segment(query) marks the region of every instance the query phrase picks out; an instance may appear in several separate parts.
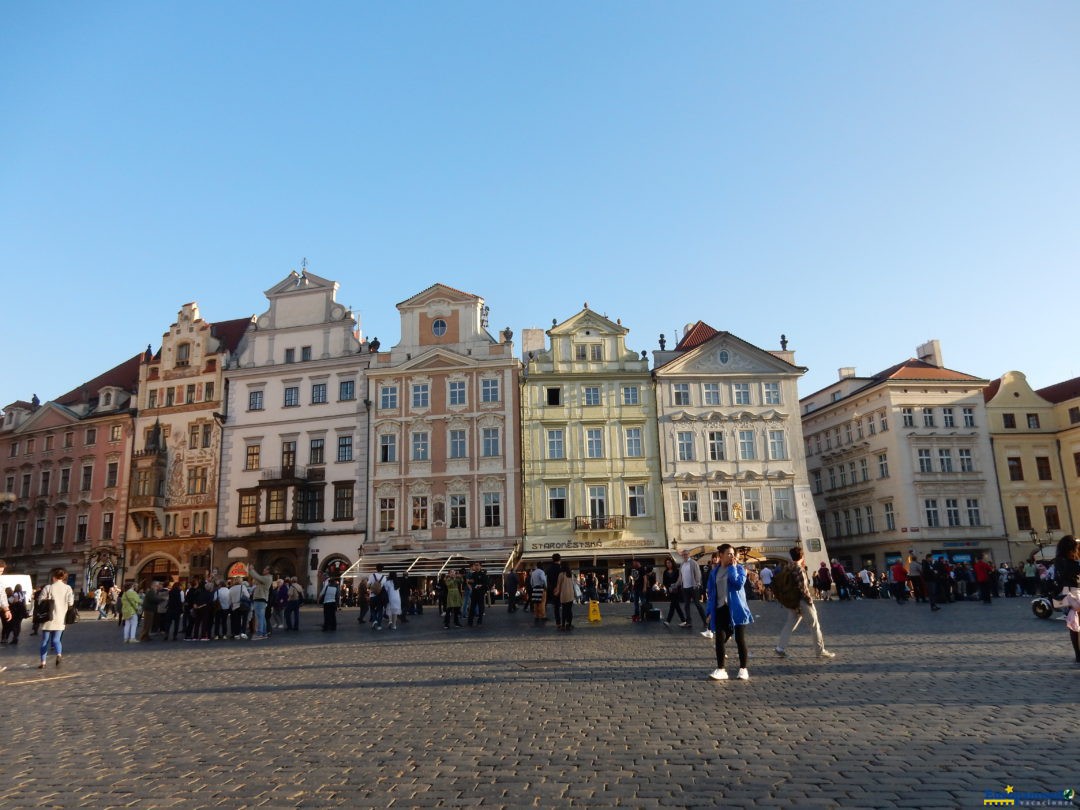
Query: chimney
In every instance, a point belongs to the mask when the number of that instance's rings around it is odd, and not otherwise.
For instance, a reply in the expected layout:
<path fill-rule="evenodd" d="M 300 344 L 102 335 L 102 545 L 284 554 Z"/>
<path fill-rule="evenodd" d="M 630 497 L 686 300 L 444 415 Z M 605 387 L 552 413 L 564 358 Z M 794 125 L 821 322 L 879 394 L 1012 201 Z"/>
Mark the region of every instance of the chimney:
<path fill-rule="evenodd" d="M 938 367 L 943 367 L 943 363 L 940 342 L 936 339 L 932 339 L 919 346 L 916 350 L 917 358 L 922 361 Z"/>
<path fill-rule="evenodd" d="M 849 379 L 854 377 L 856 373 L 855 367 L 842 367 L 838 369 L 838 379 L 841 380 Z"/>

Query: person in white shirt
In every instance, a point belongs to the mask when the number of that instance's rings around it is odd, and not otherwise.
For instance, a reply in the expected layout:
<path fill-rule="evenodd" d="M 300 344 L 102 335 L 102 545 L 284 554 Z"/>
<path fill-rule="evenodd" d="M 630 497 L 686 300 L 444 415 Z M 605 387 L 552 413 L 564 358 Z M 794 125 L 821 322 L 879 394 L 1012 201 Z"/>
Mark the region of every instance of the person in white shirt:
<path fill-rule="evenodd" d="M 390 630 L 396 630 L 398 620 L 402 613 L 401 596 L 396 584 L 395 576 L 392 573 L 388 578 L 386 585 L 388 598 L 387 611 L 387 617 L 389 624 Z"/>
<path fill-rule="evenodd" d="M 534 610 L 534 623 L 540 623 L 546 620 L 546 608 L 547 578 L 546 574 L 541 566 L 537 564 L 531 574 L 529 579 L 530 597 L 532 601 Z"/>
<path fill-rule="evenodd" d="M 692 627 L 690 606 L 692 603 L 696 607 L 705 629 L 709 629 L 709 623 L 699 599 L 701 588 L 701 571 L 697 561 L 691 558 L 688 550 L 684 549 L 679 552 L 682 559 L 680 566 L 680 589 L 683 601 L 683 612 L 686 620 L 679 625 L 687 629 Z"/>
<path fill-rule="evenodd" d="M 762 595 L 763 601 L 770 601 L 772 598 L 772 583 L 774 575 L 773 569 L 769 565 L 764 565 L 761 570 L 759 575 L 763 588 L 763 593 Z"/>
<path fill-rule="evenodd" d="M 242 578 L 237 577 L 229 589 L 231 624 L 231 633 L 230 638 L 248 639 L 247 630 L 248 619 L 251 603 L 251 589 Z"/>
<path fill-rule="evenodd" d="M 44 587 L 39 595 L 39 600 L 53 600 L 52 615 L 48 620 L 41 624 L 42 636 L 40 648 L 40 669 L 46 667 L 48 650 L 51 645 L 56 654 L 55 662 L 57 667 L 61 666 L 63 652 L 61 639 L 66 626 L 66 617 L 68 609 L 74 605 L 74 595 L 72 589 L 66 584 L 67 573 L 65 569 L 59 567 L 52 570 L 52 581 Z"/>
<path fill-rule="evenodd" d="M 319 595 L 318 600 L 323 609 L 323 620 L 322 631 L 327 632 L 336 631 L 337 627 L 338 596 L 340 591 L 338 579 L 328 579 Z"/>

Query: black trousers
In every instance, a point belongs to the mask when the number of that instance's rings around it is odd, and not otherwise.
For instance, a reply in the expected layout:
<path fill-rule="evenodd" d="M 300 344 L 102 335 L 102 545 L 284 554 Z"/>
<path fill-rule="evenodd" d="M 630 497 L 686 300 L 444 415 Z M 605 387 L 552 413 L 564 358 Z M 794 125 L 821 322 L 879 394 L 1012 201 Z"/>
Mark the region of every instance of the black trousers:
<path fill-rule="evenodd" d="M 726 655 L 725 644 L 734 635 L 739 659 L 739 667 L 743 669 L 747 668 L 748 656 L 748 651 L 745 638 L 745 625 L 732 625 L 729 606 L 725 605 L 718 608 L 715 633 L 714 638 L 717 664 L 717 668 L 724 668 Z"/>
<path fill-rule="evenodd" d="M 322 604 L 323 610 L 323 631 L 333 631 L 337 629 L 337 606 L 336 602 L 327 602 Z"/>

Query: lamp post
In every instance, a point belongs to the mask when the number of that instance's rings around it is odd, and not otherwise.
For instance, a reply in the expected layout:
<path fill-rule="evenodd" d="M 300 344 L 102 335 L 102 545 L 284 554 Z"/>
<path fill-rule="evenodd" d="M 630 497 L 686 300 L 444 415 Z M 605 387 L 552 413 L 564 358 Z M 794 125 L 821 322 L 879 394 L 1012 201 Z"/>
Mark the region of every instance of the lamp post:
<path fill-rule="evenodd" d="M 1044 547 L 1053 545 L 1053 530 L 1048 528 L 1045 533 L 1045 537 L 1041 536 L 1034 528 L 1030 528 L 1029 535 L 1031 541 L 1036 548 L 1037 552 L 1041 552 Z"/>

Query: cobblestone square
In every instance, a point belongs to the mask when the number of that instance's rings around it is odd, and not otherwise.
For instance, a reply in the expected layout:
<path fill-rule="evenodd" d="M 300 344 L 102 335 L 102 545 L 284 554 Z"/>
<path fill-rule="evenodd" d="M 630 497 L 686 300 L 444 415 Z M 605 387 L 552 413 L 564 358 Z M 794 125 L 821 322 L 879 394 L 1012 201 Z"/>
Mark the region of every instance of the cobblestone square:
<path fill-rule="evenodd" d="M 445 630 L 433 609 L 392 633 L 358 626 L 355 610 L 343 610 L 336 635 L 321 633 L 315 609 L 304 609 L 301 632 L 255 642 L 122 644 L 115 622 L 97 622 L 90 613 L 65 633 L 65 665 L 37 671 L 36 636 L 3 650 L 8 750 L 0 803 L 8 808 L 163 807 L 630 807 L 981 808 L 985 791 L 1060 792 L 1080 785 L 1071 730 L 1077 715 L 1080 678 L 1061 622 L 1033 619 L 1026 599 L 999 599 L 992 605 L 954 604 L 933 615 L 922 605 L 872 601 L 818 605 L 828 646 L 838 658 L 821 663 L 801 627 L 783 660 L 772 652 L 785 612 L 775 604 L 751 603 L 758 620 L 749 629 L 751 681 L 712 682 L 713 645 L 693 630 L 629 622 L 629 606 L 605 605 L 601 624 L 590 625 L 579 616 L 573 634 L 535 627 L 529 614 L 493 607 L 482 627 Z"/>

